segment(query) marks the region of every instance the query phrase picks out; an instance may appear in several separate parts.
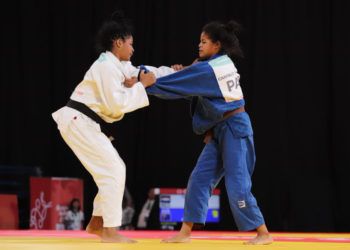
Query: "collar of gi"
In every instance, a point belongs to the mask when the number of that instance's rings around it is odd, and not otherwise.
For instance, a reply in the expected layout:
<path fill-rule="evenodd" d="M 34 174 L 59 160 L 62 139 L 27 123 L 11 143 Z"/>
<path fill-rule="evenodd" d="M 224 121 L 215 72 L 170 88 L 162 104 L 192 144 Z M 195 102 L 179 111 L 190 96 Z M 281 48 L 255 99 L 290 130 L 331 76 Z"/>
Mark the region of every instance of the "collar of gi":
<path fill-rule="evenodd" d="M 105 52 L 105 53 L 108 59 L 110 59 L 110 60 L 123 74 L 125 78 L 130 78 L 126 72 L 125 72 L 124 68 L 123 63 L 127 63 L 128 62 L 124 61 L 123 62 L 119 60 L 120 59 L 116 57 L 112 52 L 108 51 Z"/>

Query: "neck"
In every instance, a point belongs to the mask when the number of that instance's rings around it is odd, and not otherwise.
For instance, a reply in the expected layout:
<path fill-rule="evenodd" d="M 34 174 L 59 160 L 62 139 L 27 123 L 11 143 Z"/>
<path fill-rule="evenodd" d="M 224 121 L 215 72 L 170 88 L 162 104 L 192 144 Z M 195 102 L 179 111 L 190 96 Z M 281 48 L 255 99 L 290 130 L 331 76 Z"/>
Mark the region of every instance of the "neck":
<path fill-rule="evenodd" d="M 110 52 L 117 58 L 120 60 L 118 61 L 121 61 L 120 58 L 119 54 L 116 49 L 112 49 Z"/>

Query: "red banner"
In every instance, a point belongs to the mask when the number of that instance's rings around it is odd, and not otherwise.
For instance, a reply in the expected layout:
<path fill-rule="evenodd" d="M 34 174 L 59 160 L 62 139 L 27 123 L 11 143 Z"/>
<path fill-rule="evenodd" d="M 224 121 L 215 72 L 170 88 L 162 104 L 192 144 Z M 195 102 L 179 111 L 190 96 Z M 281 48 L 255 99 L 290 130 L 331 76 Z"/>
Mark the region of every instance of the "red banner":
<path fill-rule="evenodd" d="M 69 205 L 72 199 L 76 198 L 80 200 L 81 209 L 83 210 L 83 182 L 81 179 L 73 178 L 55 178 L 57 177 L 46 178 L 30 177 L 30 184 L 31 207 L 30 212 L 30 229 L 50 229 L 63 230 L 64 226 L 63 221 Z"/>
<path fill-rule="evenodd" d="M 18 215 L 18 208 L 17 195 L 5 194 L 0 194 L 0 229 L 18 229 L 18 224 L 19 220 Z"/>

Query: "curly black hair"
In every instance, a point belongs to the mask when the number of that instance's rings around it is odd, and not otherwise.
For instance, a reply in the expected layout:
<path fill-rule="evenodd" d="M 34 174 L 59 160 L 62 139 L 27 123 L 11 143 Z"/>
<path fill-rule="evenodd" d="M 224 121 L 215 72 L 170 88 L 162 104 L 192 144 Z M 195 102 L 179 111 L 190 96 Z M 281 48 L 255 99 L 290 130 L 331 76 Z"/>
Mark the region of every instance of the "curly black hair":
<path fill-rule="evenodd" d="M 239 57 L 243 57 L 243 52 L 240 46 L 239 40 L 237 36 L 241 29 L 241 25 L 235 21 L 232 20 L 225 24 L 217 21 L 211 22 L 205 25 L 202 30 L 211 40 L 213 42 L 221 42 L 221 49 L 220 54 L 227 54 L 230 58 Z"/>
<path fill-rule="evenodd" d="M 132 35 L 133 31 L 133 27 L 130 20 L 124 17 L 123 11 L 115 11 L 112 15 L 110 20 L 105 21 L 99 30 L 96 37 L 96 49 L 98 53 L 112 50 L 113 41 L 117 39 L 124 39 Z"/>

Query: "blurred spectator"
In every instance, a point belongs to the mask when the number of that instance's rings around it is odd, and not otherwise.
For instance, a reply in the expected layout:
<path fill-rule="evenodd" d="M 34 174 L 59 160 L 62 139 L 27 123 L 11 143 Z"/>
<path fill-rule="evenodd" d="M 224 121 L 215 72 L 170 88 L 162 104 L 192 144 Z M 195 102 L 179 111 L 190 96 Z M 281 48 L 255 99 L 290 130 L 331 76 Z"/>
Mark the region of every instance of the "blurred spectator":
<path fill-rule="evenodd" d="M 68 210 L 65 216 L 64 221 L 65 229 L 70 230 L 82 230 L 83 228 L 84 218 L 84 214 L 81 210 L 80 200 L 76 198 L 75 198 L 71 200 Z"/>
<path fill-rule="evenodd" d="M 148 196 L 146 201 L 143 206 L 138 218 L 137 227 L 139 229 L 160 229 L 159 216 L 159 202 L 157 198 L 158 193 L 157 189 L 151 188 L 148 193 Z"/>
<path fill-rule="evenodd" d="M 121 229 L 127 230 L 134 229 L 134 227 L 132 224 L 132 222 L 135 212 L 134 204 L 133 199 L 127 187 L 125 187 L 122 206 L 123 210 L 122 211 L 122 224 L 120 228 Z"/>

